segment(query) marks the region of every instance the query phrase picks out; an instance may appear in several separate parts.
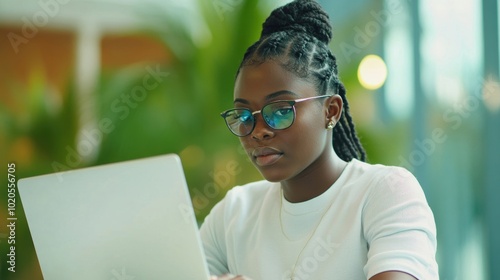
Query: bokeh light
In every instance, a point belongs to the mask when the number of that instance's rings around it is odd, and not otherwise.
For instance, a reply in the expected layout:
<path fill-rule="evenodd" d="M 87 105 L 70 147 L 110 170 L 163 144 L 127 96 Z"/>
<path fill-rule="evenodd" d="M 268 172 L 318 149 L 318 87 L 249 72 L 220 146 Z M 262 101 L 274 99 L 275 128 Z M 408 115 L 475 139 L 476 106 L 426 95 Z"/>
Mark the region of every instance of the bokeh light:
<path fill-rule="evenodd" d="M 362 86 L 370 90 L 375 90 L 381 87 L 385 83 L 387 76 L 387 68 L 385 63 L 382 58 L 376 55 L 366 55 L 362 60 L 358 68 L 358 79 Z"/>

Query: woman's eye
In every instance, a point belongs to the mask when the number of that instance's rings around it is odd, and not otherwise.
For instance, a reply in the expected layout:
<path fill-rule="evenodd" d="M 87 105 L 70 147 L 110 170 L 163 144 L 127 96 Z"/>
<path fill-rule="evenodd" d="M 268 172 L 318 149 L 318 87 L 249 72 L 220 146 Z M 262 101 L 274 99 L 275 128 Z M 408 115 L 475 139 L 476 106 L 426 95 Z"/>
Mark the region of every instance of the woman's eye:
<path fill-rule="evenodd" d="M 281 116 L 285 116 L 285 115 L 289 114 L 292 109 L 290 108 L 280 108 L 282 109 L 278 109 L 275 111 L 275 115 Z"/>

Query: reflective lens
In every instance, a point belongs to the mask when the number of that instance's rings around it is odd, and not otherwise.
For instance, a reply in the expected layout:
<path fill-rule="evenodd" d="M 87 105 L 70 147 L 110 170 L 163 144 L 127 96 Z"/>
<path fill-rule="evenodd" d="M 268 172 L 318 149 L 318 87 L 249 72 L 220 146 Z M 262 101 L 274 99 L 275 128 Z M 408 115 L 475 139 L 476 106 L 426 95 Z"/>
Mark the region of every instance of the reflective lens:
<path fill-rule="evenodd" d="M 278 101 L 267 104 L 261 110 L 252 112 L 251 110 L 244 108 L 238 108 L 225 111 L 221 114 L 231 132 L 237 136 L 241 137 L 249 135 L 255 127 L 255 114 L 261 113 L 262 116 L 266 124 L 272 129 L 281 130 L 288 128 L 294 123 L 296 113 L 294 105 L 299 102 L 320 98 L 328 97 L 332 95 L 322 95 L 320 96 L 316 96 L 294 100 Z"/>
<path fill-rule="evenodd" d="M 271 128 L 279 130 L 288 128 L 293 124 L 295 117 L 295 110 L 293 105 L 296 101 L 278 101 L 266 105 L 260 111 L 252 112 L 248 109 L 240 108 L 242 109 L 231 109 L 221 114 L 231 132 L 236 135 L 241 137 L 250 134 L 253 130 L 255 126 L 255 119 L 254 114 L 261 113 L 266 124 Z"/>
<path fill-rule="evenodd" d="M 245 136 L 251 133 L 255 125 L 255 120 L 253 115 L 251 111 L 247 109 L 234 109 L 225 112 L 224 118 L 228 127 L 232 133 L 238 136 Z"/>
<path fill-rule="evenodd" d="M 265 121 L 271 128 L 276 129 L 285 129 L 291 126 L 295 118 L 295 114 L 294 107 L 288 102 L 285 101 L 281 102 L 271 103 L 263 107 L 262 112 L 263 117 Z"/>

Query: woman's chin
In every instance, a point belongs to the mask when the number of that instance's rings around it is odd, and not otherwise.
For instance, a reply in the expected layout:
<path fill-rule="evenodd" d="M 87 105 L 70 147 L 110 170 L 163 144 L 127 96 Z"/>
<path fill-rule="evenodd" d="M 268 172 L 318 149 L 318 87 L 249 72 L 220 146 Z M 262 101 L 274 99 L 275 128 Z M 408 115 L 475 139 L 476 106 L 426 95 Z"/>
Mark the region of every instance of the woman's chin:
<path fill-rule="evenodd" d="M 282 172 L 276 171 L 278 170 L 273 170 L 258 168 L 258 169 L 261 174 L 267 181 L 272 182 L 279 182 L 283 181 L 287 179 L 287 176 Z"/>

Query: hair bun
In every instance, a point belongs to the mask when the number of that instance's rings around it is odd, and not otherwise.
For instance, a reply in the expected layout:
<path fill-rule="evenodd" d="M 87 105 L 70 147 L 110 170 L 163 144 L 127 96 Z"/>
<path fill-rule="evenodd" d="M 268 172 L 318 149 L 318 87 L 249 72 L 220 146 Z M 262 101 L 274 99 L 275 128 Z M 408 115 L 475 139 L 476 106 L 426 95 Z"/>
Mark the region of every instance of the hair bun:
<path fill-rule="evenodd" d="M 288 4 L 274 10 L 266 20 L 263 25 L 263 29 L 261 34 L 261 38 L 276 32 L 287 31 L 294 31 L 309 34 L 326 44 L 328 44 L 332 38 L 332 28 L 329 20 L 329 16 L 317 2 L 313 0 L 296 0 Z"/>

